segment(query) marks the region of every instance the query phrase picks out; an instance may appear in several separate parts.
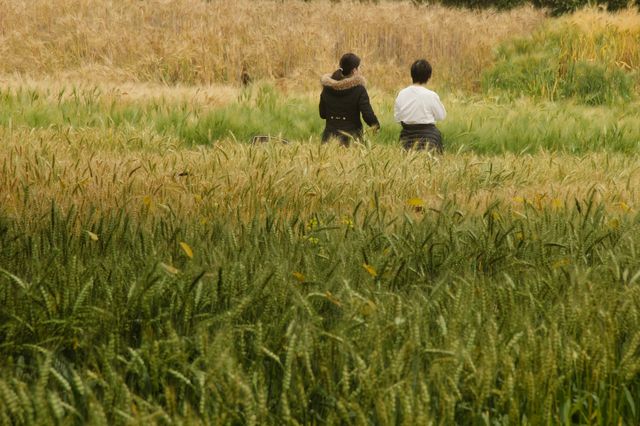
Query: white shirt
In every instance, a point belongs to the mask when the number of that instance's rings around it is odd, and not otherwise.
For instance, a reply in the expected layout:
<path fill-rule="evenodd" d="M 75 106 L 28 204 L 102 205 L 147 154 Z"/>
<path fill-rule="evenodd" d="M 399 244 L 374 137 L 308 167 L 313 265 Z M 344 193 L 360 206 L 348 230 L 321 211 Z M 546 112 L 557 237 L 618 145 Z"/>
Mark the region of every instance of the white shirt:
<path fill-rule="evenodd" d="M 394 107 L 394 117 L 396 121 L 408 124 L 431 124 L 446 118 L 446 111 L 437 93 L 419 85 L 411 85 L 401 90 L 396 99 Z"/>

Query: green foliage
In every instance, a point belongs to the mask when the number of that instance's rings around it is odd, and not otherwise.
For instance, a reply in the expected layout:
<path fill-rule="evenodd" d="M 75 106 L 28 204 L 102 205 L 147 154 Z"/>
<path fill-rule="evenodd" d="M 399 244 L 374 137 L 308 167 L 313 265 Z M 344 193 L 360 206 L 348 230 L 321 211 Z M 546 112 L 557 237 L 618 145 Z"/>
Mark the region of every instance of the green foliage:
<path fill-rule="evenodd" d="M 627 7 L 631 7 L 638 4 L 636 0 L 558 0 L 532 0 L 532 2 L 535 6 L 549 9 L 553 15 L 559 15 L 572 12 L 588 6 L 599 5 L 606 8 L 611 11 L 622 9 Z"/>
<path fill-rule="evenodd" d="M 516 7 L 521 6 L 527 3 L 527 0 L 440 0 L 440 3 L 447 6 L 451 6 L 473 8 L 485 8 L 508 9 Z"/>
<path fill-rule="evenodd" d="M 583 36 L 577 29 L 565 28 L 559 31 L 544 31 L 528 39 L 510 41 L 498 50 L 496 63 L 482 75 L 483 91 L 491 93 L 500 92 L 515 96 L 532 96 L 553 101 L 560 99 L 572 98 L 589 105 L 611 104 L 616 102 L 629 100 L 634 95 L 634 80 L 633 75 L 620 69 L 611 58 L 599 58 L 593 61 L 587 61 L 572 55 L 566 46 L 579 43 Z M 603 49 L 609 41 L 602 37 Z"/>
<path fill-rule="evenodd" d="M 373 183 L 369 202 L 356 203 L 345 217 L 336 217 L 331 208 L 339 200 L 349 207 L 349 194 L 334 190 L 309 214 L 307 190 L 292 203 L 280 180 L 264 175 L 253 182 L 266 188 L 223 206 L 202 201 L 202 212 L 186 215 L 179 205 L 157 202 L 158 214 L 132 189 L 113 212 L 87 194 L 78 205 L 48 203 L 45 214 L 28 213 L 30 190 L 43 202 L 43 193 L 23 183 L 24 207 L 0 205 L 0 424 L 320 424 L 470 424 L 639 423 L 640 265 L 636 251 L 640 240 L 640 221 L 625 203 L 618 208 L 596 202 L 598 188 L 592 197 L 562 200 L 559 207 L 525 199 L 518 207 L 496 203 L 474 213 L 445 194 L 431 209 L 417 204 L 398 214 L 382 207 Z M 194 155 L 191 144 L 217 141 L 196 136 L 210 131 L 222 137 L 237 131 L 241 139 L 260 129 L 282 129 L 282 135 L 306 135 L 321 128 L 315 97 L 286 101 L 272 86 L 257 86 L 218 111 L 164 100 L 124 104 L 107 102 L 97 90 L 81 91 L 69 99 L 29 90 L 0 93 L 0 126 L 14 141 L 15 160 L 3 163 L 10 183 L 17 163 L 58 190 L 66 173 L 67 194 L 82 190 L 83 174 L 73 177 L 73 168 L 86 168 L 97 184 L 133 185 L 125 180 L 139 169 L 161 166 L 127 161 L 115 174 L 99 175 L 100 156 L 92 148 L 128 140 L 122 148 L 111 146 L 107 157 L 121 149 L 167 150 L 185 148 L 185 155 Z M 450 151 L 468 149 L 480 152 L 526 151 L 543 148 L 579 152 L 602 150 L 636 153 L 640 130 L 636 103 L 597 107 L 566 102 L 547 102 L 444 96 L 450 117 L 441 124 Z M 451 165 L 452 173 L 469 173 L 463 193 L 486 193 L 505 182 L 505 172 L 472 160 Z M 379 97 L 373 94 L 384 130 L 365 142 L 396 143 L 399 128 L 392 121 L 392 99 Z M 363 163 L 340 163 L 343 168 L 368 166 L 372 182 L 406 171 L 385 158 L 373 159 L 365 147 Z M 48 135 L 71 148 L 95 131 L 88 157 L 59 158 L 53 142 L 40 140 Z M 260 174 L 266 158 L 281 151 L 245 148 L 236 154 L 255 158 L 247 169 Z M 170 162 L 158 175 L 173 175 L 170 185 L 198 188 L 199 182 L 174 176 L 185 168 Z M 425 156 L 409 154 L 409 169 L 445 165 Z M 309 148 L 311 162 L 327 162 L 326 151 L 294 144 L 289 152 Z M 49 145 L 51 156 L 27 150 L 28 145 Z M 261 117 L 271 120 L 258 128 Z M 35 136 L 21 140 L 32 129 Z"/>
<path fill-rule="evenodd" d="M 583 61 L 579 61 L 569 65 L 565 78 L 565 81 L 561 88 L 564 97 L 573 97 L 587 104 L 593 105 L 597 105 L 614 102 L 620 100 L 627 101 L 632 95 L 634 87 L 632 79 L 628 74 L 618 68 L 599 64 L 594 64 Z"/>
<path fill-rule="evenodd" d="M 622 217 L 611 227 L 604 207 L 586 199 L 563 211 L 541 210 L 532 203 L 519 215 L 508 216 L 498 204 L 477 215 L 462 216 L 454 204 L 444 203 L 439 211 L 387 222 L 383 210 L 357 208 L 348 223 L 322 214 L 283 220 L 275 214 L 235 225 L 222 216 L 206 227 L 189 220 L 160 219 L 143 228 L 124 213 L 60 212 L 54 204 L 48 218 L 36 227 L 24 227 L 19 220 L 3 214 L 0 253 L 0 416 L 5 424 L 42 424 L 54 419 L 61 424 L 170 423 L 174 421 L 234 424 L 434 422 L 476 424 L 486 420 L 509 424 L 583 422 L 596 418 L 603 423 L 638 422 L 640 319 L 637 287 L 640 264 L 633 248 L 640 244 L 637 219 Z M 189 241 L 194 253 L 192 260 L 179 247 L 178 241 Z M 75 229 L 93 230 L 98 239 Z"/>
<path fill-rule="evenodd" d="M 555 55 L 538 52 L 504 60 L 485 73 L 483 77 L 483 87 L 487 92 L 498 91 L 503 91 L 514 96 L 534 96 L 553 101 L 560 99 L 572 98 L 589 105 L 609 104 L 622 100 L 629 100 L 633 94 L 634 86 L 631 76 L 618 68 L 601 64 L 595 64 L 583 61 L 563 65 Z"/>
<path fill-rule="evenodd" d="M 186 105 L 182 110 L 173 110 L 168 114 L 157 117 L 154 124 L 155 128 L 161 133 L 175 134 L 182 139 L 198 144 L 208 144 L 223 138 L 233 138 L 242 142 L 250 141 L 254 135 L 271 135 L 293 140 L 306 140 L 321 133 L 323 124 L 317 115 L 317 106 L 303 99 L 289 98 L 285 99 L 272 85 L 264 84 L 243 90 L 236 102 L 224 108 L 212 111 L 202 111 Z"/>
<path fill-rule="evenodd" d="M 436 0 L 436 2 L 449 6 L 470 8 L 475 9 L 493 8 L 498 9 L 509 9 L 531 3 L 537 7 L 547 9 L 555 16 L 573 12 L 580 9 L 588 6 L 599 5 L 613 11 L 634 6 L 638 4 L 636 0 L 530 0 Z M 428 4 L 434 2 L 429 0 L 412 0 L 413 3 L 420 4 Z"/>
<path fill-rule="evenodd" d="M 449 116 L 440 126 L 446 138 L 447 149 L 454 151 L 465 149 L 485 154 L 507 152 L 536 152 L 541 149 L 558 152 L 568 152 L 577 154 L 602 150 L 632 153 L 637 152 L 637 141 L 640 134 L 640 123 L 635 119 L 638 109 L 638 104 L 627 104 L 623 107 L 600 106 L 596 107 L 566 102 L 549 102 L 533 101 L 529 99 L 505 100 L 451 99 L 447 105 Z"/>
<path fill-rule="evenodd" d="M 485 153 L 536 151 L 540 149 L 580 153 L 603 150 L 636 153 L 640 136 L 640 125 L 635 118 L 640 112 L 640 104 L 631 102 L 619 103 L 621 95 L 612 93 L 611 87 L 617 85 L 626 87 L 628 77 L 619 73 L 620 81 L 603 87 L 594 84 L 615 74 L 609 74 L 601 67 L 577 64 L 566 72 L 573 76 L 554 89 L 552 73 L 534 72 L 531 66 L 515 66 L 521 61 L 528 64 L 536 61 L 528 54 L 529 44 L 514 44 L 515 51 L 526 52 L 509 61 L 501 61 L 487 77 L 495 76 L 493 87 L 494 97 L 442 96 L 448 112 L 448 118 L 438 125 L 444 133 L 446 150 L 456 151 L 462 149 Z M 76 96 L 55 101 L 48 94 L 26 89 L 0 93 L 0 126 L 7 128 L 54 128 L 64 133 L 73 129 L 106 132 L 104 143 L 108 145 L 120 131 L 129 142 L 127 146 L 132 149 L 141 144 L 160 145 L 160 141 L 177 139 L 188 144 L 212 144 L 221 139 L 233 139 L 247 144 L 254 135 L 273 135 L 292 141 L 311 141 L 318 144 L 324 122 L 318 116 L 317 99 L 312 97 L 286 98 L 272 86 L 260 85 L 241 93 L 237 100 L 224 107 L 212 110 L 199 105 L 163 100 L 116 104 L 105 100 L 97 90 L 76 91 Z M 400 127 L 393 119 L 393 98 L 373 92 L 373 104 L 382 124 L 380 133 L 366 132 L 365 143 L 394 145 L 398 143 Z M 565 97 L 569 100 L 558 102 L 511 98 L 524 94 L 515 90 L 522 87 L 525 93 L 537 92 L 542 98 Z"/>

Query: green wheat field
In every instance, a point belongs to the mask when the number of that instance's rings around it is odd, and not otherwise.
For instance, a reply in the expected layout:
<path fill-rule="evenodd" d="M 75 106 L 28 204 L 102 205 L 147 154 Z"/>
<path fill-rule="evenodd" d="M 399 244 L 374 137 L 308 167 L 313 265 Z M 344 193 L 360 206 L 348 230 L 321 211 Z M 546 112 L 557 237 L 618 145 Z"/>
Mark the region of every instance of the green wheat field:
<path fill-rule="evenodd" d="M 78 36 L 63 65 L 47 60 L 46 52 L 64 44 L 39 44 L 35 30 L 24 45 L 40 68 L 16 60 L 0 72 L 0 425 L 337 425 L 640 425 L 640 74 L 640 15 L 631 10 L 614 15 L 592 8 L 564 18 L 551 18 L 527 8 L 490 16 L 529 19 L 528 33 L 492 39 L 488 56 L 478 59 L 477 81 L 462 86 L 450 64 L 434 62 L 434 83 L 449 113 L 440 126 L 445 138 L 445 155 L 403 151 L 397 142 L 400 126 L 392 121 L 395 92 L 408 82 L 391 83 L 372 65 L 369 92 L 382 129 L 347 148 L 319 142 L 324 123 L 318 116 L 319 75 L 300 72 L 287 80 L 258 69 L 253 83 L 243 87 L 223 72 L 200 82 L 207 69 L 186 60 L 171 71 L 173 80 L 146 75 L 131 57 L 111 57 L 108 67 L 91 56 L 93 39 Z M 27 55 L 12 45 L 22 25 L 36 16 L 52 41 L 82 33 L 79 16 L 101 13 L 92 0 L 55 0 L 57 7 L 30 9 L 16 0 L 0 1 L 9 11 L 0 22 L 0 53 Z M 240 2 L 247 15 L 253 3 L 307 12 L 308 27 L 323 25 L 315 15 L 330 2 Z M 340 6 L 374 20 L 376 13 L 415 14 L 410 3 L 379 2 L 370 13 L 361 2 Z M 228 21 L 221 2 L 178 1 L 139 7 L 190 7 Z M 480 27 L 482 14 L 427 6 L 415 10 L 466 19 Z M 126 17 L 131 1 L 100 18 Z M 292 44 L 290 66 L 306 67 L 295 55 L 304 48 Z M 270 143 L 250 144 L 255 135 L 273 135 Z M 369 40 L 349 39 L 364 50 Z M 161 21 L 156 14 L 140 31 Z M 76 33 L 59 30 L 58 25 L 71 25 Z M 336 58 L 328 56 L 326 73 Z"/>

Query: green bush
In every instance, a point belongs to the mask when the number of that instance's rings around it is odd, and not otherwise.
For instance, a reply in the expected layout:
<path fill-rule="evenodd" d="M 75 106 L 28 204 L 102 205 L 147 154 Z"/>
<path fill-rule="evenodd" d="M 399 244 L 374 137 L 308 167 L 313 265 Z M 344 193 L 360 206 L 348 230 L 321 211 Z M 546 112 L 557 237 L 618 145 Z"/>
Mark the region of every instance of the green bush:
<path fill-rule="evenodd" d="M 614 67 L 582 61 L 568 65 L 567 70 L 563 71 L 564 66 L 557 58 L 549 54 L 536 54 L 528 56 L 516 57 L 509 61 L 502 61 L 484 75 L 483 80 L 483 86 L 487 92 L 498 91 L 506 92 L 514 96 L 532 96 L 552 100 L 572 98 L 589 105 L 598 105 L 610 103 L 620 100 L 627 100 L 631 98 L 633 91 L 633 82 L 631 77 L 623 71 Z"/>
<path fill-rule="evenodd" d="M 572 12 L 578 9 L 595 4 L 603 6 L 610 10 L 618 10 L 630 6 L 636 5 L 639 3 L 635 0 L 558 0 L 532 0 L 535 6 L 549 9 L 553 15 L 559 15 Z"/>
<path fill-rule="evenodd" d="M 587 104 L 596 105 L 610 103 L 618 99 L 628 100 L 631 96 L 633 88 L 633 83 L 629 75 L 618 68 L 608 66 L 601 64 L 597 64 L 580 61 L 570 66 L 567 73 L 566 77 L 563 81 L 562 88 L 564 97 L 573 97 Z"/>
<path fill-rule="evenodd" d="M 440 2 L 444 5 L 460 7 L 477 8 L 488 8 L 507 9 L 516 7 L 527 3 L 527 0 L 441 0 Z"/>
<path fill-rule="evenodd" d="M 439 3 L 449 6 L 475 8 L 486 8 L 507 9 L 517 7 L 531 2 L 536 7 L 548 9 L 553 15 L 559 15 L 572 12 L 579 9 L 587 6 L 596 4 L 605 7 L 609 10 L 618 10 L 630 6 L 638 5 L 637 0 L 534 0 L 530 1 L 524 0 L 440 0 Z M 411 0 L 417 4 L 421 4 L 432 3 L 432 1 L 426 0 Z"/>
<path fill-rule="evenodd" d="M 578 31 L 565 28 L 560 30 L 541 33 L 529 39 L 511 41 L 498 50 L 497 60 L 493 67 L 485 72 L 482 77 L 482 85 L 485 92 L 500 92 L 515 96 L 533 96 L 553 101 L 566 98 L 572 98 L 582 103 L 593 105 L 607 104 L 620 100 L 627 100 L 631 98 L 634 90 L 634 81 L 632 75 L 619 68 L 611 61 L 604 58 L 599 62 L 574 57 L 565 47 L 582 38 Z"/>

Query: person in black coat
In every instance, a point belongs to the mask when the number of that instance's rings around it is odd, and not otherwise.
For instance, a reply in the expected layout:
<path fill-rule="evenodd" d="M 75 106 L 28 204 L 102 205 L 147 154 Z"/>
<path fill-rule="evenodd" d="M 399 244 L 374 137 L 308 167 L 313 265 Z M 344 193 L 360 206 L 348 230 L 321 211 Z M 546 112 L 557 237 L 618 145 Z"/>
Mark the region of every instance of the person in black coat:
<path fill-rule="evenodd" d="M 370 127 L 379 128 L 379 122 L 371 106 L 368 94 L 365 86 L 366 82 L 359 72 L 360 58 L 352 53 L 346 53 L 340 60 L 340 68 L 333 73 L 322 76 L 321 83 L 323 87 L 320 97 L 319 111 L 321 118 L 326 120 L 326 125 L 322 137 L 322 142 L 325 143 L 334 137 L 344 146 L 348 146 L 352 139 L 362 138 L 363 128 L 360 115 Z"/>

